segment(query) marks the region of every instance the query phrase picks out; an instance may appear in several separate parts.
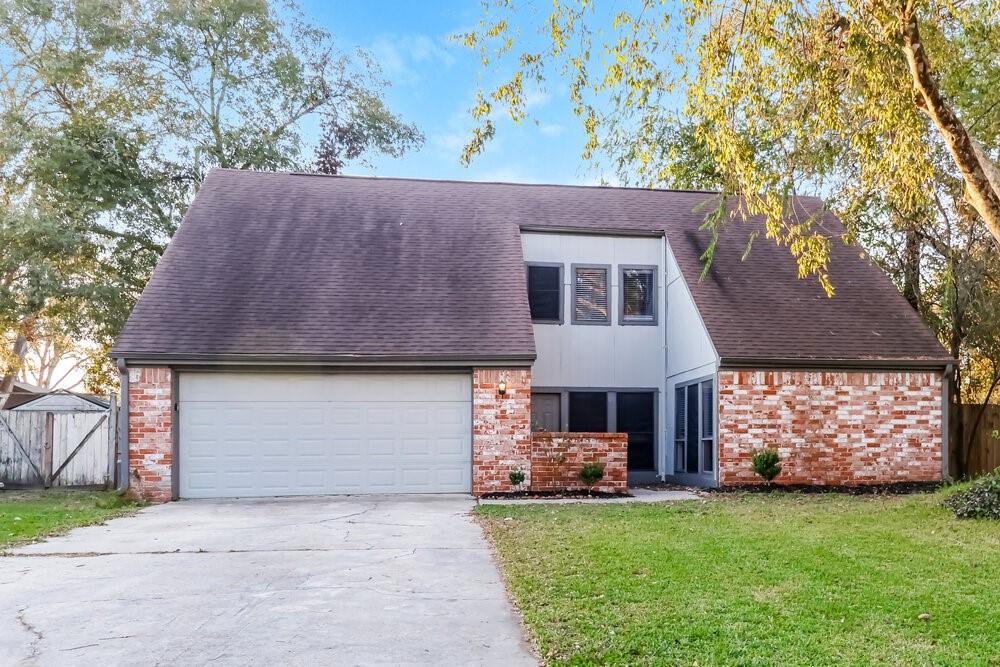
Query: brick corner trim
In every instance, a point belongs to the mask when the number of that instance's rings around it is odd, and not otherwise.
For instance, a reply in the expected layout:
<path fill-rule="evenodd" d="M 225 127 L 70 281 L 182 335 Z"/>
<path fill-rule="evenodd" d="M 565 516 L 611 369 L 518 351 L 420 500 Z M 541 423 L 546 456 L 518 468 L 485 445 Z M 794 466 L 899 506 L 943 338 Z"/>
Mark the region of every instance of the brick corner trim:
<path fill-rule="evenodd" d="M 857 371 L 741 370 L 718 372 L 719 409 L 719 472 L 721 485 L 753 484 L 762 481 L 749 468 L 753 450 L 764 446 L 778 449 L 783 469 L 775 483 L 844 486 L 936 481 L 942 478 L 942 373 L 933 371 Z"/>
<path fill-rule="evenodd" d="M 473 472 L 472 493 L 476 496 L 492 493 L 509 493 L 515 490 L 510 483 L 509 473 L 516 468 L 525 473 L 524 488 L 531 484 L 531 373 L 530 368 L 478 368 L 473 369 Z M 505 392 L 502 396 L 498 390 L 502 382 L 505 386 Z"/>
<path fill-rule="evenodd" d="M 171 369 L 163 367 L 129 368 L 128 407 L 129 474 L 131 491 L 137 496 L 150 502 L 165 502 L 172 499 L 172 403 Z"/>

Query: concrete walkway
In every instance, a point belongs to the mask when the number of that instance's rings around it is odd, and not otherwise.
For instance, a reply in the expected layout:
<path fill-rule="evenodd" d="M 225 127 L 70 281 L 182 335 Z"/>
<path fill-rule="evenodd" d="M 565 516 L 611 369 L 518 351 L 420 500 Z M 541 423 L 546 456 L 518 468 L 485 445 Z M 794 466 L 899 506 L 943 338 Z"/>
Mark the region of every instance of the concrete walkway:
<path fill-rule="evenodd" d="M 635 488 L 629 490 L 631 495 L 626 497 L 600 497 L 594 498 L 578 497 L 556 498 L 516 498 L 512 499 L 498 498 L 483 499 L 478 502 L 482 504 L 513 505 L 526 504 L 575 504 L 579 503 L 592 504 L 654 503 L 684 500 L 696 500 L 702 498 L 697 493 L 682 489 L 657 489 Z"/>
<path fill-rule="evenodd" d="M 487 544 L 469 514 L 475 502 L 467 496 L 361 496 L 227 501 L 184 501 L 145 509 L 136 516 L 114 520 L 105 525 L 78 529 L 63 537 L 22 548 L 0 560 L 0 665 L 202 665 L 444 664 L 481 665 L 529 665 L 537 662 L 522 638 L 521 625 L 509 603 Z"/>

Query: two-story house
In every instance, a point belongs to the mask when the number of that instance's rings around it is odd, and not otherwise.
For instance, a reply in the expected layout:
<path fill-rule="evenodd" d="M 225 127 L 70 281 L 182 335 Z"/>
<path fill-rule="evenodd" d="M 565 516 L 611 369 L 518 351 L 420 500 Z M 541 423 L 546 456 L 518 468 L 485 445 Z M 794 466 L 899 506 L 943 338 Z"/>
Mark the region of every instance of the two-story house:
<path fill-rule="evenodd" d="M 138 492 L 155 499 L 336 493 L 449 492 L 512 492 L 511 471 L 526 475 L 522 488 L 555 488 L 589 457 L 607 461 L 610 475 L 636 483 L 661 480 L 706 486 L 753 483 L 748 459 L 758 447 L 778 448 L 785 468 L 778 482 L 841 485 L 940 480 L 947 457 L 945 402 L 951 359 L 890 282 L 857 247 L 834 241 L 829 269 L 837 294 L 828 298 L 813 280 L 800 280 L 788 251 L 760 238 L 745 259 L 747 243 L 762 221 L 734 221 L 723 231 L 707 272 L 702 258 L 711 237 L 701 224 L 719 198 L 707 192 L 341 177 L 218 170 L 210 173 L 113 349 L 123 376 L 123 472 Z M 787 213 L 839 238 L 844 228 L 815 198 L 798 198 Z"/>

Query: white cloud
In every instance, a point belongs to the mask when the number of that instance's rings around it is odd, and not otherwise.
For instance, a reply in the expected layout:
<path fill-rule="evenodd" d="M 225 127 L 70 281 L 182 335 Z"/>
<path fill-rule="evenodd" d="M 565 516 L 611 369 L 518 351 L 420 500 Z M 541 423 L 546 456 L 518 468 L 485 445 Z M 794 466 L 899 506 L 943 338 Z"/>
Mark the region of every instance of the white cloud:
<path fill-rule="evenodd" d="M 566 127 L 563 125 L 555 123 L 550 123 L 548 124 L 543 124 L 539 125 L 539 132 L 546 137 L 556 137 L 561 135 L 566 131 Z"/>
<path fill-rule="evenodd" d="M 388 78 L 397 85 L 412 85 L 421 82 L 425 77 L 424 71 L 433 71 L 435 67 L 449 67 L 458 60 L 452 50 L 455 47 L 444 38 L 424 34 L 394 35 L 385 34 L 378 37 L 371 46 L 370 50 Z"/>

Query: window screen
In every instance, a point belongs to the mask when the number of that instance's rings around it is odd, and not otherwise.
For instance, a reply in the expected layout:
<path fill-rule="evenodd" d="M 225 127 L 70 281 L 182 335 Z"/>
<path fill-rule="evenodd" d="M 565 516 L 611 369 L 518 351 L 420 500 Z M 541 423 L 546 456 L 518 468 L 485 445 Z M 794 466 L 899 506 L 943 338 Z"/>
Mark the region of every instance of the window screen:
<path fill-rule="evenodd" d="M 557 322 L 561 320 L 561 267 L 557 266 L 528 265 L 528 287 L 530 312 L 532 320 Z"/>
<path fill-rule="evenodd" d="M 603 392 L 569 392 L 569 405 L 568 424 L 570 432 L 607 432 L 607 394 Z"/>
<path fill-rule="evenodd" d="M 608 274 L 607 268 L 601 267 L 576 267 L 574 273 L 574 310 L 573 321 L 580 323 L 609 323 Z"/>
<path fill-rule="evenodd" d="M 714 434 L 714 394 L 712 381 L 701 383 L 701 438 L 711 438 Z"/>
<path fill-rule="evenodd" d="M 622 272 L 622 321 L 633 323 L 655 323 L 655 305 L 656 273 L 654 269 L 632 268 L 624 268 Z"/>

